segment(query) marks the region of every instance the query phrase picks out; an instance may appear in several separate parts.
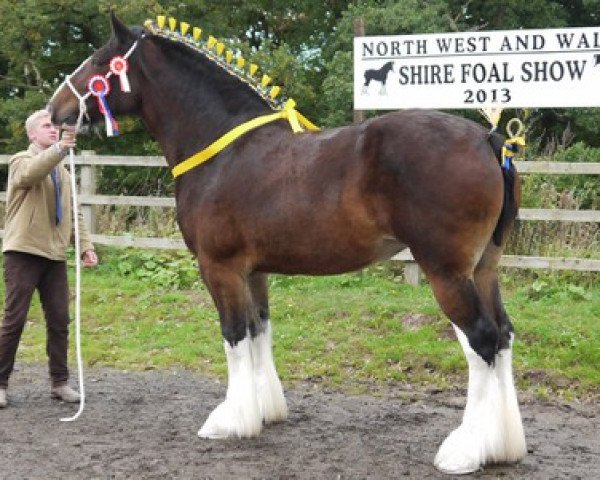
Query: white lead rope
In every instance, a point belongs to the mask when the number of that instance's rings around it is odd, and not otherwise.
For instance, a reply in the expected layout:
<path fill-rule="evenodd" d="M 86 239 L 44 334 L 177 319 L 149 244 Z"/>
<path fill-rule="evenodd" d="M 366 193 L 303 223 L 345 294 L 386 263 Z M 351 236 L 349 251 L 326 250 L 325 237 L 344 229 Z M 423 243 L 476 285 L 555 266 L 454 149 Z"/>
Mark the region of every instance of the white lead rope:
<path fill-rule="evenodd" d="M 66 422 L 75 420 L 80 416 L 84 409 L 85 403 L 85 393 L 83 375 L 83 370 L 81 350 L 80 317 L 81 269 L 80 247 L 79 240 L 80 236 L 79 231 L 78 204 L 73 148 L 69 149 L 69 160 L 72 196 L 74 223 L 75 251 L 76 279 L 75 294 L 75 318 L 76 340 L 76 350 L 80 396 L 79 410 L 74 416 L 66 418 L 60 418 L 60 421 Z"/>
<path fill-rule="evenodd" d="M 77 191 L 73 147 L 69 152 L 69 163 L 71 175 L 71 183 L 74 223 L 76 269 L 75 314 L 76 340 L 76 350 L 80 396 L 79 410 L 74 416 L 67 418 L 61 418 L 60 420 L 66 422 L 75 420 L 82 414 L 85 404 L 85 392 L 83 376 L 83 370 L 81 350 L 80 316 L 81 264 L 79 238 L 79 225 Z M 51 98 L 50 103 L 65 83 L 79 102 L 79 112 L 74 131 L 78 132 L 82 124 L 83 116 L 87 114 L 86 100 L 92 94 L 89 91 L 81 96 L 71 82 L 71 77 L 80 70 L 81 70 L 91 57 L 89 57 L 70 75 L 66 76 L 64 81 Z M 123 58 L 128 59 L 138 45 L 138 39 L 131 46 L 125 54 Z M 111 70 L 105 75 L 108 79 L 112 74 Z"/>

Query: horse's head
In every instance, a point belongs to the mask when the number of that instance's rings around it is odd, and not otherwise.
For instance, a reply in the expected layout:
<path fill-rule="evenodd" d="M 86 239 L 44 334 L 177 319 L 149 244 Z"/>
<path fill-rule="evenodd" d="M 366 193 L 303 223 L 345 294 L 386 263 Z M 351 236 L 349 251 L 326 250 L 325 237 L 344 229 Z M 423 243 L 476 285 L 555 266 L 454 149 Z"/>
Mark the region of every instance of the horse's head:
<path fill-rule="evenodd" d="M 387 72 L 392 71 L 393 71 L 393 61 L 389 61 L 384 65 L 383 70 Z"/>
<path fill-rule="evenodd" d="M 138 27 L 131 31 L 111 12 L 112 35 L 109 41 L 81 64 L 72 74 L 66 77 L 65 81 L 55 92 L 48 105 L 52 115 L 52 121 L 56 124 L 76 124 L 85 112 L 88 121 L 92 123 L 96 122 L 105 116 L 101 110 L 104 100 L 110 112 L 117 114 L 130 113 L 136 110 L 140 103 L 139 80 L 139 70 L 135 65 L 136 48 L 145 31 Z M 125 70 L 125 75 L 117 73 Z"/>

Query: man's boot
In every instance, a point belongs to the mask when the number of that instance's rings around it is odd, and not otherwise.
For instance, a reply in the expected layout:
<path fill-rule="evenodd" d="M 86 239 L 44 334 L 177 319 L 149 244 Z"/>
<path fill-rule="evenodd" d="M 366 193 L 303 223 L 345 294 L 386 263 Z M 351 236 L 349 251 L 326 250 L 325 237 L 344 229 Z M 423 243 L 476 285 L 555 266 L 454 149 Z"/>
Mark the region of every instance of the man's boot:
<path fill-rule="evenodd" d="M 65 402 L 70 403 L 76 403 L 80 401 L 80 394 L 74 390 L 68 385 L 64 385 L 60 386 L 51 388 L 51 397 L 54 398 L 59 399 Z"/>

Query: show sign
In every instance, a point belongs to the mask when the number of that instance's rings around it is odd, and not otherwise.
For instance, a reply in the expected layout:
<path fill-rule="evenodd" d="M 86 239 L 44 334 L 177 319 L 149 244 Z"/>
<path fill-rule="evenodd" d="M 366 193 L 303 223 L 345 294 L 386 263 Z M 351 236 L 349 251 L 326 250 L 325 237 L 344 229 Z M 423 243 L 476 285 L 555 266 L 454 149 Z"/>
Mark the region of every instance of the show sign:
<path fill-rule="evenodd" d="M 600 27 L 576 28 L 404 35 L 400 36 L 376 36 L 354 37 L 354 109 L 444 108 L 451 109 L 480 108 L 486 106 L 501 106 L 506 108 L 537 107 L 600 107 Z"/>

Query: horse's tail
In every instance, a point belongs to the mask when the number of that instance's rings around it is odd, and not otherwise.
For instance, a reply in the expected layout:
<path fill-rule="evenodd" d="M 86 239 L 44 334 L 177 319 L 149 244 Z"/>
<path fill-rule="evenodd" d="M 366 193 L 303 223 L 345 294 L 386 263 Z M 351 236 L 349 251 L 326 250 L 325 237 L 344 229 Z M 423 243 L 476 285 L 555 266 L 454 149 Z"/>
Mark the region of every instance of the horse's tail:
<path fill-rule="evenodd" d="M 503 168 L 502 149 L 505 141 L 503 137 L 495 132 L 488 135 L 488 140 L 493 151 L 499 163 L 502 172 L 504 188 L 503 201 L 501 212 L 496 226 L 492 236 L 494 242 L 497 246 L 501 246 L 503 238 L 513 224 L 518 214 L 518 207 L 515 189 L 515 185 L 517 176 L 517 172 L 513 162 L 509 162 L 509 169 Z"/>

